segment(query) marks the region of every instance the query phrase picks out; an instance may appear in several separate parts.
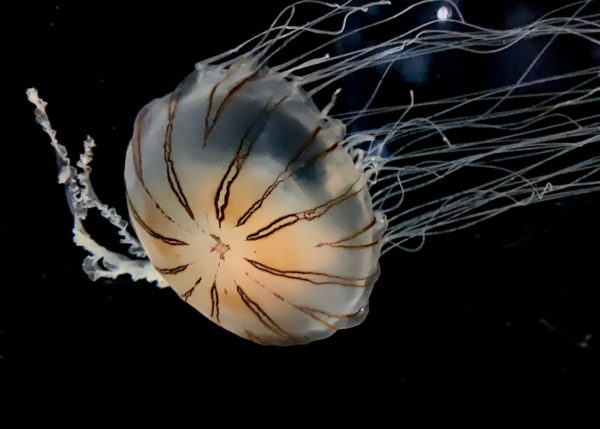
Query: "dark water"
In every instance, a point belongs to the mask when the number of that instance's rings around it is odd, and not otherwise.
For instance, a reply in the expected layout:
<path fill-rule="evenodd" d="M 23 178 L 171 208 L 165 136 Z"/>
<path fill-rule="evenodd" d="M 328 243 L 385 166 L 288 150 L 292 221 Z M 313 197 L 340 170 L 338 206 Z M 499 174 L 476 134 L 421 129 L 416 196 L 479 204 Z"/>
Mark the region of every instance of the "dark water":
<path fill-rule="evenodd" d="M 600 354 L 600 287 L 597 280 L 600 198 L 595 195 L 515 210 L 471 229 L 428 240 L 422 252 L 391 252 L 381 259 L 382 275 L 373 292 L 369 317 L 362 325 L 306 347 L 263 348 L 225 332 L 179 300 L 173 292 L 127 280 L 90 282 L 79 268 L 85 253 L 73 247 L 70 234 L 71 220 L 61 187 L 56 182 L 54 155 L 32 115 L 24 89 L 34 85 L 49 104 L 49 114 L 60 141 L 75 155 L 87 133 L 98 143 L 92 178 L 101 199 L 125 213 L 122 172 L 125 152 L 136 112 L 149 100 L 172 90 L 191 70 L 195 61 L 221 52 L 269 25 L 283 2 L 190 4 L 132 2 L 119 6 L 81 2 L 23 2 L 4 11 L 6 25 L 4 68 L 11 76 L 4 79 L 5 122 L 2 220 L 0 231 L 4 250 L 0 307 L 0 427 L 46 427 L 75 418 L 75 411 L 90 410 L 87 418 L 102 416 L 110 422 L 119 421 L 116 404 L 144 399 L 144 407 L 125 413 L 135 419 L 160 414 L 205 425 L 204 415 L 228 410 L 221 418 L 238 414 L 257 421 L 276 409 L 292 416 L 309 416 L 312 410 L 332 408 L 340 418 L 366 414 L 375 422 L 385 415 L 402 425 L 407 410 L 428 415 L 449 409 L 462 416 L 484 408 L 512 416 L 518 410 L 574 409 L 584 413 L 598 406 Z M 456 57 L 452 66 L 427 59 L 397 71 L 407 87 L 419 87 L 425 92 L 461 85 L 491 87 L 515 80 L 514 68 L 527 63 L 537 52 L 522 48 L 507 68 L 501 58 Z M 561 2 L 462 1 L 465 19 L 489 26 L 502 27 L 519 24 Z M 97 228 L 99 242 L 116 243 L 109 228 Z M 593 62 L 593 48 L 574 57 Z M 450 84 L 441 85 L 435 76 L 445 73 Z M 165 404 L 173 400 L 179 402 L 172 413 Z"/>

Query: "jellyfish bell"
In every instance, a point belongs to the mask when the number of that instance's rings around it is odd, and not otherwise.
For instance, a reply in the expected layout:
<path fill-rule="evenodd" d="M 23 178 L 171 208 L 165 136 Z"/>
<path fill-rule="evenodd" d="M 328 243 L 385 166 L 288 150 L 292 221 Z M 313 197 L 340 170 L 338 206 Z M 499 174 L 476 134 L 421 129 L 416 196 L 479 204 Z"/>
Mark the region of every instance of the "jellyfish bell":
<path fill-rule="evenodd" d="M 513 85 L 421 103 L 415 91 L 405 91 L 405 105 L 379 106 L 376 99 L 392 69 L 403 61 L 438 52 L 463 51 L 478 55 L 505 50 L 527 38 L 551 36 L 546 46 L 563 34 L 597 45 L 598 15 L 581 13 L 589 1 L 576 2 L 519 29 L 489 30 L 466 23 L 454 2 L 423 0 L 384 17 L 349 27 L 350 17 L 390 2 L 374 2 L 356 7 L 351 0 L 339 4 L 303 0 L 283 9 L 270 28 L 231 50 L 204 61 L 171 93 L 146 105 L 137 116 L 125 163 L 125 196 L 136 239 L 127 228 L 128 223 L 96 196 L 90 182 L 93 139 L 87 138 L 80 161 L 73 167 L 64 147 L 57 140 L 36 90 L 28 89 L 28 97 L 35 106 L 37 119 L 49 136 L 58 158 L 59 182 L 65 185 L 74 221 L 74 242 L 89 251 L 82 268 L 93 280 L 127 275 L 173 288 L 182 299 L 223 328 L 260 344 L 304 344 L 362 322 L 367 314 L 369 295 L 379 273 L 378 256 L 393 249 L 418 250 L 426 237 L 462 229 L 515 207 L 599 190 L 598 114 L 582 113 L 581 107 L 596 102 L 598 66 L 535 79 L 528 74 L 542 55 L 538 55 Z M 335 111 L 336 97 L 345 77 L 374 67 L 382 71 L 363 107 L 356 111 Z M 89 210 L 98 210 L 118 231 L 122 242 L 129 247 L 129 256 L 107 249 L 89 234 L 83 223 Z M 332 55 L 328 49 L 347 38 L 389 24 L 394 32 L 389 38 Z M 394 22 L 409 11 L 433 5 L 431 19 L 399 34 Z M 325 37 L 292 58 L 280 59 L 288 47 L 309 34 Z M 294 23 L 296 8 L 320 6 L 321 12 L 313 21 Z M 329 102 L 320 110 L 313 100 L 325 91 Z M 365 119 L 393 119 L 373 127 L 363 125 Z M 467 181 L 451 182 L 459 174 L 467 174 Z M 444 184 L 441 195 L 432 191 L 438 183 Z"/>
<path fill-rule="evenodd" d="M 215 66 L 201 67 L 185 79 L 176 91 L 145 106 L 137 117 L 126 159 L 125 178 L 129 212 L 135 231 L 154 266 L 181 298 L 219 325 L 243 337 L 265 344 L 289 344 L 304 343 L 329 336 L 338 329 L 357 325 L 366 316 L 369 293 L 378 275 L 379 240 L 385 227 L 384 215 L 373 210 L 365 179 L 343 147 L 344 124 L 324 116 L 299 86 L 264 68 L 259 69 L 255 60 L 245 59 L 226 68 Z"/>

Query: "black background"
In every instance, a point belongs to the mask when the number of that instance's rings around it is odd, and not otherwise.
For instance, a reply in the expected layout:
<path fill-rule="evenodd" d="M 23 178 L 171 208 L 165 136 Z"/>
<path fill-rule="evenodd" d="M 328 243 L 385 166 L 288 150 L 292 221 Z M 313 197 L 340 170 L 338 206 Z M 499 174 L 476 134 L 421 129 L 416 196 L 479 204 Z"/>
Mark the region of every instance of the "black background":
<path fill-rule="evenodd" d="M 87 133 L 97 140 L 93 182 L 101 199 L 125 213 L 122 172 L 125 152 L 136 112 L 149 100 L 172 90 L 200 59 L 220 53 L 267 27 L 285 2 L 198 2 L 194 5 L 171 2 L 153 6 L 145 2 L 123 2 L 119 7 L 105 2 L 24 2 L 4 9 L 4 84 L 2 198 L 2 285 L 0 289 L 0 410 L 9 427 L 43 426 L 72 419 L 75 411 L 89 410 L 88 417 L 116 419 L 116 403 L 145 401 L 142 409 L 128 407 L 134 419 L 161 413 L 167 402 L 176 401 L 175 415 L 203 425 L 203 414 L 218 411 L 262 418 L 279 409 L 299 418 L 317 410 L 333 409 L 341 418 L 366 414 L 374 419 L 389 415 L 402 422 L 405 410 L 427 415 L 450 409 L 465 417 L 482 408 L 511 416 L 518 410 L 597 410 L 600 359 L 600 287 L 597 280 L 600 198 L 594 195 L 512 211 L 471 229 L 427 240 L 425 247 L 417 253 L 391 252 L 381 259 L 382 275 L 373 292 L 369 317 L 362 325 L 307 346 L 283 348 L 261 347 L 226 332 L 183 303 L 169 290 L 127 280 L 90 282 L 79 267 L 85 254 L 71 242 L 71 219 L 61 186 L 57 185 L 53 151 L 33 118 L 31 105 L 25 99 L 25 88 L 35 85 L 49 105 L 48 112 L 59 139 L 76 156 Z M 526 10 L 538 14 L 562 2 L 462 1 L 466 20 L 498 28 L 506 25 L 506 17 Z M 495 85 L 507 78 L 498 67 L 460 55 L 455 66 L 465 71 L 448 86 Z M 428 85 L 442 86 L 445 66 L 428 72 L 431 78 L 419 84 L 426 96 Z M 536 53 L 529 53 L 519 60 L 526 64 Z M 110 243 L 109 229 L 98 231 Z M 591 48 L 575 58 L 592 56 Z M 240 409 L 251 404 L 252 414 Z M 581 345 L 588 334 L 587 348 Z"/>

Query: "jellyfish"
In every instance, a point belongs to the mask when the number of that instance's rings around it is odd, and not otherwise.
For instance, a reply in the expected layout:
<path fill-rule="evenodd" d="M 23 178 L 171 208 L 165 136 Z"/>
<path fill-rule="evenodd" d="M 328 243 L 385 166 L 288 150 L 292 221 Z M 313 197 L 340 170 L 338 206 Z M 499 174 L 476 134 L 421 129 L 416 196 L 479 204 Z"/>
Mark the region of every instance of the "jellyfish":
<path fill-rule="evenodd" d="M 133 233 L 125 219 L 96 196 L 90 178 L 94 139 L 87 137 L 80 158 L 74 166 L 64 146 L 59 144 L 36 88 L 26 91 L 37 119 L 50 138 L 74 222 L 73 241 L 88 252 L 82 268 L 92 280 L 125 276 L 174 289 L 180 298 L 215 323 L 236 335 L 263 345 L 305 344 L 361 323 L 367 315 L 369 298 L 380 271 L 378 257 L 394 249 L 417 251 L 428 237 L 463 229 L 513 208 L 599 190 L 598 114 L 581 112 L 596 101 L 598 66 L 557 75 L 536 77 L 532 70 L 558 37 L 574 37 L 583 43 L 597 45 L 598 15 L 587 11 L 592 0 L 572 2 L 526 25 L 506 30 L 487 29 L 467 23 L 456 3 L 446 0 L 422 0 L 396 10 L 389 1 L 337 2 L 303 0 L 283 8 L 268 29 L 226 52 L 201 61 L 172 92 L 145 105 L 137 115 L 125 159 L 123 196 L 126 200 Z M 406 91 L 404 104 L 377 105 L 377 99 L 398 64 L 436 53 L 460 51 L 483 55 L 504 51 L 522 41 L 540 38 L 546 43 L 512 85 L 430 102 L 419 102 L 417 90 Z M 115 227 L 129 255 L 110 250 L 94 239 L 83 224 L 90 210 L 96 210 Z M 339 111 L 339 99 L 349 79 L 371 69 L 380 72 L 362 106 Z M 415 10 L 431 15 L 417 26 L 398 32 L 396 23 Z M 345 49 L 347 42 L 375 32 L 373 42 Z M 304 9 L 316 12 L 314 18 L 297 18 Z M 368 13 L 388 8 L 382 16 Z"/>

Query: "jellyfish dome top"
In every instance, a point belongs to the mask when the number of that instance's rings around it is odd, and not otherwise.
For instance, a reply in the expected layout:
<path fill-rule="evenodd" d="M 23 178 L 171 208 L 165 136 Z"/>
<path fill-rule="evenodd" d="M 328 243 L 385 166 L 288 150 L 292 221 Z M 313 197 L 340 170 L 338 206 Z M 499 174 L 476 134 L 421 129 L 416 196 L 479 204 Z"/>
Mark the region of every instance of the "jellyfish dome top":
<path fill-rule="evenodd" d="M 302 90 L 269 70 L 257 68 L 256 61 L 242 60 L 227 68 L 203 67 L 193 73 L 172 93 L 147 105 L 138 115 L 134 135 L 127 154 L 125 176 L 130 216 L 138 236 L 156 269 L 184 300 L 225 328 L 260 343 L 303 343 L 330 335 L 337 329 L 359 323 L 365 315 L 368 296 L 378 273 L 378 241 L 384 229 L 383 217 L 374 215 L 364 176 L 340 144 L 344 136 L 344 125 L 322 114 Z"/>
<path fill-rule="evenodd" d="M 524 38 L 572 34 L 595 44 L 596 22 L 581 13 L 589 1 L 576 2 L 519 30 L 488 30 L 467 24 L 453 2 L 426 0 L 354 28 L 347 26 L 351 16 L 390 3 L 382 1 L 365 4 L 300 1 L 282 10 L 269 29 L 228 52 L 199 63 L 173 92 L 150 102 L 138 113 L 125 159 L 125 196 L 136 238 L 127 229 L 128 223 L 96 196 L 90 182 L 93 139 L 87 138 L 80 161 L 74 167 L 52 128 L 36 89 L 27 90 L 28 99 L 36 106 L 36 118 L 50 137 L 57 155 L 60 183 L 64 184 L 74 220 L 74 242 L 89 251 L 82 268 L 93 280 L 127 275 L 173 288 L 182 300 L 225 329 L 259 344 L 291 345 L 308 343 L 361 323 L 367 315 L 369 296 L 379 274 L 379 254 L 417 239 L 419 248 L 425 236 L 459 229 L 523 204 L 599 190 L 594 175 L 600 167 L 599 156 L 589 156 L 557 168 L 548 166 L 550 161 L 597 142 L 597 116 L 574 118 L 559 109 L 591 101 L 595 89 L 591 83 L 600 71 L 595 69 L 534 81 L 525 74 L 512 86 L 437 102 L 437 114 L 409 116 L 419 106 L 412 91 L 408 106 L 372 107 L 380 86 L 394 63 L 425 53 L 455 49 L 483 53 L 504 49 Z M 400 35 L 332 56 L 324 52 L 335 43 L 395 21 L 414 8 L 436 5 L 430 20 Z M 383 71 L 366 105 L 358 111 L 332 114 L 339 91 L 334 84 L 350 74 L 375 67 Z M 468 168 L 495 173 L 447 195 L 405 207 L 405 196 Z M 107 249 L 93 239 L 82 223 L 93 208 L 117 228 L 123 242 L 129 246 L 129 256 Z M 541 94 L 526 108 L 502 109 L 506 100 L 519 97 L 519 91 L 550 80 L 575 82 L 568 88 Z M 271 65 L 290 43 L 310 34 L 328 38 L 290 60 Z M 459 143 L 448 138 L 448 133 L 456 128 L 498 131 L 496 137 Z M 391 115 L 396 119 L 375 129 L 357 128 L 360 118 Z M 318 17 L 299 24 L 294 23 L 297 8 L 319 7 Z M 330 102 L 319 110 L 313 99 L 317 92 L 329 91 Z M 460 108 L 484 105 L 479 115 L 464 117 Z M 461 31 L 440 30 L 439 22 L 453 22 Z"/>

